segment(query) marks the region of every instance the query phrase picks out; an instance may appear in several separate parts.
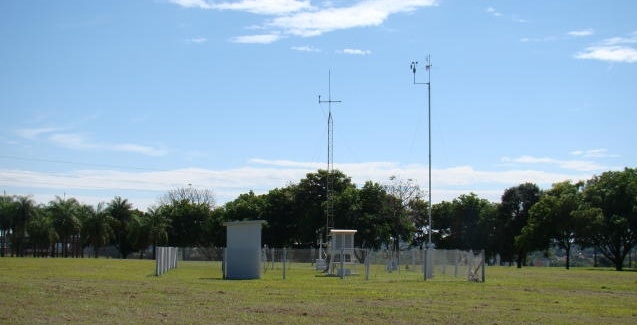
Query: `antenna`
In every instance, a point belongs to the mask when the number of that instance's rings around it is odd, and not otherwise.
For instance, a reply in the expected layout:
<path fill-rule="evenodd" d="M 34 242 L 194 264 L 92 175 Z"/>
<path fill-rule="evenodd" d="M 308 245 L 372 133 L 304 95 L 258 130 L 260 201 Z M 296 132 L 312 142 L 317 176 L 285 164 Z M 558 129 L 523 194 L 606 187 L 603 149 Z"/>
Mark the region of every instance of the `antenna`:
<path fill-rule="evenodd" d="M 412 60 L 410 68 L 413 74 L 413 85 L 427 85 L 428 93 L 428 229 L 428 241 L 426 244 L 427 251 L 434 246 L 432 242 L 432 234 L 433 230 L 432 225 L 432 219 L 431 180 L 431 109 L 431 80 L 430 75 L 432 66 L 430 56 L 429 54 L 426 59 L 426 65 L 425 67 L 428 74 L 428 82 L 416 82 L 416 74 L 418 62 Z M 431 276 L 431 271 L 426 268 L 425 275 L 425 279 L 430 278 Z M 431 257 L 428 252 L 427 258 L 430 262 Z M 432 263 L 427 263 L 428 267 Z"/>
<path fill-rule="evenodd" d="M 331 71 L 328 71 L 328 100 L 322 100 L 320 94 L 318 102 L 319 104 L 328 103 L 328 134 L 327 157 L 327 169 L 326 192 L 326 205 L 325 209 L 326 219 L 326 241 L 328 238 L 330 229 L 334 228 L 333 203 L 333 181 L 334 183 L 333 174 L 333 120 L 331 112 L 331 103 L 340 103 L 340 100 L 332 100 L 331 95 Z"/>

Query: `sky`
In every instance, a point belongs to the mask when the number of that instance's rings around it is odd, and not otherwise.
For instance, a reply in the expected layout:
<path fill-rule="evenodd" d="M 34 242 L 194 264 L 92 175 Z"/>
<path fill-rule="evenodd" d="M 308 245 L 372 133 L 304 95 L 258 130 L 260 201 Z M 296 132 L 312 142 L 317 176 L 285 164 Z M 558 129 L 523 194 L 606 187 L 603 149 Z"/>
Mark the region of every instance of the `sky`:
<path fill-rule="evenodd" d="M 391 176 L 412 180 L 428 191 L 428 80 L 431 87 L 431 196 L 434 203 L 470 193 L 497 203 L 505 189 L 530 181 L 545 190 L 555 182 L 587 180 L 606 171 L 637 167 L 637 1 L 531 1 L 377 0 L 329 1 L 291 0 L 4 0 L 0 2 L 0 190 L 9 195 L 32 195 L 36 202 L 45 204 L 57 197 L 73 197 L 86 204 L 96 205 L 120 195 L 142 211 L 157 204 L 159 197 L 171 190 L 190 186 L 214 191 L 219 206 L 251 190 L 258 194 L 297 183 L 307 174 L 327 167 L 327 115 L 331 109 L 334 123 L 333 164 L 361 187 L 367 180 L 387 185 Z M 319 105 L 318 96 L 340 102 Z M 418 61 L 415 76 L 409 65 Z"/>

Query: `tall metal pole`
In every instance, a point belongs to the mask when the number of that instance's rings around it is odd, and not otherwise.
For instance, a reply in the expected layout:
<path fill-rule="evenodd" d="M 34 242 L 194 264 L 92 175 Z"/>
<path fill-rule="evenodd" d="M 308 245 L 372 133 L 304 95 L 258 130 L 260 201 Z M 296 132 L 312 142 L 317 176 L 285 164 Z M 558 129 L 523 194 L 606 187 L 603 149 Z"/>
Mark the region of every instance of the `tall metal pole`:
<path fill-rule="evenodd" d="M 321 100 L 321 96 L 319 94 L 319 104 L 326 103 L 328 104 L 328 134 L 327 157 L 327 169 L 326 192 L 326 226 L 325 233 L 326 231 L 325 239 L 328 240 L 330 228 L 333 228 L 334 223 L 333 216 L 333 120 L 331 112 L 331 103 L 340 103 L 340 100 L 332 100 L 331 95 L 331 69 L 328 73 L 328 100 Z"/>
<path fill-rule="evenodd" d="M 427 85 L 428 93 L 428 228 L 429 226 L 428 235 L 428 241 L 427 246 L 430 247 L 432 243 L 432 216 L 431 218 L 432 210 L 432 198 L 431 191 L 432 193 L 431 166 L 432 159 L 431 150 L 431 143 L 432 145 L 431 136 L 431 81 L 430 77 L 431 69 L 431 64 L 430 55 L 428 55 L 426 69 L 428 73 L 428 80 L 426 83 L 416 82 L 416 70 L 418 63 L 417 61 L 412 61 L 411 65 L 411 69 L 413 73 L 414 77 L 413 81 L 414 85 L 421 84 Z"/>

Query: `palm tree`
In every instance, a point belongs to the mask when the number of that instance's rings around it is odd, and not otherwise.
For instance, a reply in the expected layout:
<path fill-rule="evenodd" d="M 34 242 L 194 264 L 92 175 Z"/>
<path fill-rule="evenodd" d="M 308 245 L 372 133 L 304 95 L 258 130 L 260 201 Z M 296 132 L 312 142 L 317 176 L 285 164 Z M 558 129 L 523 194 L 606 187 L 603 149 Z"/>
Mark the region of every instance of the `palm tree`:
<path fill-rule="evenodd" d="M 56 199 L 50 202 L 49 209 L 53 219 L 53 226 L 63 244 L 63 256 L 68 258 L 68 246 L 80 232 L 81 228 L 81 223 L 78 217 L 79 215 L 80 204 L 76 199 L 72 198 L 65 200 L 56 195 Z"/>
<path fill-rule="evenodd" d="M 0 196 L 0 257 L 5 257 L 8 244 L 7 237 L 10 230 L 12 226 L 12 221 L 13 215 L 14 203 L 11 197 L 6 195 Z"/>
<path fill-rule="evenodd" d="M 148 229 L 150 240 L 153 246 L 152 258 L 156 260 L 156 249 L 158 244 L 166 242 L 168 239 L 168 234 L 167 229 L 170 224 L 170 220 L 162 213 L 160 207 L 155 209 L 150 209 L 146 215 L 145 222 Z"/>
<path fill-rule="evenodd" d="M 15 199 L 15 208 L 13 216 L 13 227 L 12 231 L 13 243 L 12 255 L 14 252 L 16 256 L 24 256 L 24 245 L 26 237 L 26 227 L 29 221 L 36 213 L 36 207 L 35 203 L 30 196 L 17 196 Z"/>
<path fill-rule="evenodd" d="M 114 232 L 115 246 L 118 250 L 124 260 L 133 250 L 132 245 L 129 240 L 128 231 L 128 224 L 131 222 L 133 213 L 132 210 L 132 204 L 126 199 L 117 196 L 107 205 L 106 212 L 113 218 L 112 223 L 112 228 Z"/>
<path fill-rule="evenodd" d="M 94 250 L 94 257 L 97 258 L 100 248 L 106 246 L 115 235 L 111 226 L 113 222 L 113 218 L 106 212 L 104 203 L 99 203 L 96 210 L 89 206 L 85 206 L 87 217 L 83 225 L 82 232 L 82 236 L 88 244 L 92 246 Z"/>
<path fill-rule="evenodd" d="M 40 209 L 36 216 L 31 219 L 27 226 L 27 230 L 29 234 L 29 238 L 33 246 L 33 257 L 42 256 L 47 256 L 52 244 L 56 243 L 59 238 L 53 226 L 53 220 L 50 214 L 46 210 Z"/>

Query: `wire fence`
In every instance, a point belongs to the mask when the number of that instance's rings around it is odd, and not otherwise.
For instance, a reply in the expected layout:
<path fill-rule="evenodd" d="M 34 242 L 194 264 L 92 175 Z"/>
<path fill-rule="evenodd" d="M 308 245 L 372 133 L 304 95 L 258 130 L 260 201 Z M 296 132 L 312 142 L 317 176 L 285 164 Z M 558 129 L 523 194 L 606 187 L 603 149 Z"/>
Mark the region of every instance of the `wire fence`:
<path fill-rule="evenodd" d="M 320 256 L 319 249 L 292 249 L 263 247 L 261 251 L 261 273 L 280 272 L 284 278 L 292 274 L 298 269 L 312 269 L 319 274 L 343 278 L 349 276 L 362 276 L 366 279 L 382 276 L 394 276 L 398 278 L 405 278 L 418 279 L 429 281 L 468 281 L 485 282 L 485 259 L 484 251 L 464 250 L 443 250 L 435 249 L 425 250 L 416 248 L 397 251 L 385 250 L 349 249 L 326 256 Z M 179 258 L 185 260 L 216 261 L 224 263 L 224 248 L 185 248 L 180 250 Z"/>

